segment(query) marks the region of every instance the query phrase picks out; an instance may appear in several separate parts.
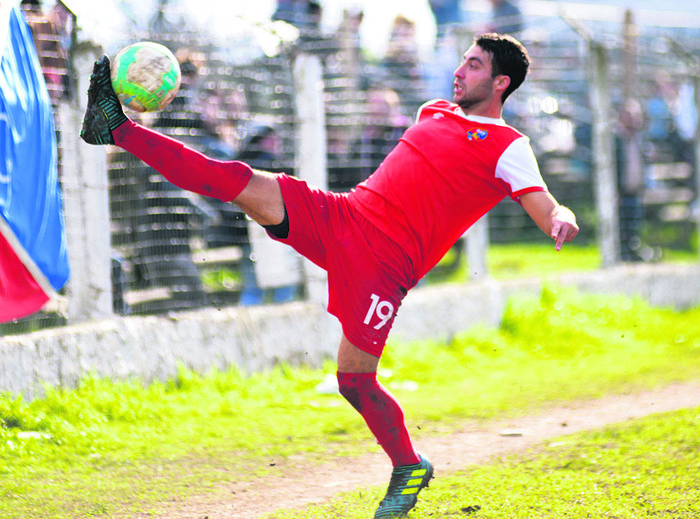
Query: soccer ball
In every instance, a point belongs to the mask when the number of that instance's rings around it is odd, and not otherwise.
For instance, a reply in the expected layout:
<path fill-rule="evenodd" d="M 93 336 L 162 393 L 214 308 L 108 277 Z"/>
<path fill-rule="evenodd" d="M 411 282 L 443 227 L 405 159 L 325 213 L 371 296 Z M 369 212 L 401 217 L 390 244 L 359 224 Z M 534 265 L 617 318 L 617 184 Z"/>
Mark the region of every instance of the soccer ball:
<path fill-rule="evenodd" d="M 170 50 L 164 46 L 153 42 L 139 42 L 122 49 L 113 60 L 111 68 L 111 80 L 113 88 L 124 106 L 139 112 L 147 112 L 159 110 L 168 105 L 178 92 L 181 81 L 181 71 L 177 60 Z"/>

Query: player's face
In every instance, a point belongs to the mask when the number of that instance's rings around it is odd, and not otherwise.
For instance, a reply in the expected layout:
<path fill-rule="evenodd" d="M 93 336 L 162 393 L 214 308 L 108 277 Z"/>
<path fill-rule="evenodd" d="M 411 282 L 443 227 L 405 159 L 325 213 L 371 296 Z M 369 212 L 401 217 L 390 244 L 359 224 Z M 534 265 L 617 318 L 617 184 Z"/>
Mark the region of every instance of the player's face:
<path fill-rule="evenodd" d="M 468 112 L 481 105 L 485 106 L 489 105 L 496 94 L 494 89 L 496 82 L 492 75 L 491 54 L 477 45 L 473 45 L 467 52 L 461 65 L 455 71 L 454 92 L 453 101 Z"/>

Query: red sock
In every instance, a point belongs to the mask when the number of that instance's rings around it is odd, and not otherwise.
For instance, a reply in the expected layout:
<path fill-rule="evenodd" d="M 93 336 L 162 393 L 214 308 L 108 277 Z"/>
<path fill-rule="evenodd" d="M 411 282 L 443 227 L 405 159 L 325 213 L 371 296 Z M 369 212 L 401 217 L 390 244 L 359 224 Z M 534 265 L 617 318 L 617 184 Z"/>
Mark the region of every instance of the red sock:
<path fill-rule="evenodd" d="M 236 198 L 245 187 L 252 176 L 252 169 L 247 164 L 237 161 L 220 161 L 211 159 L 176 140 L 128 120 L 112 132 L 116 145 L 129 152 L 155 169 L 171 182 L 180 188 L 227 202 Z"/>
<path fill-rule="evenodd" d="M 394 467 L 419 463 L 420 459 L 414 448 L 405 422 L 403 410 L 397 400 L 378 382 L 376 373 L 343 373 L 337 372 L 340 392 L 363 417 L 369 428 L 391 460 Z"/>

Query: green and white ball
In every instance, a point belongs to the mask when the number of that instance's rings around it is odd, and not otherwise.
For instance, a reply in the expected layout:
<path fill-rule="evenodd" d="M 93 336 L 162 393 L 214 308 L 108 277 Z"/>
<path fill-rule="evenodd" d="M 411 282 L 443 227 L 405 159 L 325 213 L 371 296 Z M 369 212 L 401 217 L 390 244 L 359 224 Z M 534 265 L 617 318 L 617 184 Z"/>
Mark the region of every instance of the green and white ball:
<path fill-rule="evenodd" d="M 139 42 L 122 49 L 113 60 L 111 66 L 111 82 L 115 91 L 123 105 L 135 111 L 142 112 L 147 112 L 160 110 L 169 104 L 178 92 L 181 81 L 181 73 L 177 59 L 167 47 L 153 42 Z"/>

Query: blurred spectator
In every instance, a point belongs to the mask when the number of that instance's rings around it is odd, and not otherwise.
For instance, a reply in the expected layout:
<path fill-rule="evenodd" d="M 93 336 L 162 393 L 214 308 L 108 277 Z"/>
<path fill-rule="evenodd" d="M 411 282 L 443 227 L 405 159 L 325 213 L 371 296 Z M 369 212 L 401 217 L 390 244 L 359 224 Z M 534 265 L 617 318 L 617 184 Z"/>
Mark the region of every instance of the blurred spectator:
<path fill-rule="evenodd" d="M 296 300 L 299 291 L 297 285 L 277 286 L 273 284 L 273 288 L 261 289 L 259 285 L 259 273 L 256 268 L 255 241 L 251 235 L 251 227 L 261 228 L 251 220 L 247 219 L 248 225 L 248 245 L 244 247 L 242 274 L 243 274 L 243 291 L 241 295 L 240 304 L 247 305 L 264 303 L 268 300 L 275 303 L 281 303 Z M 283 153 L 281 134 L 269 125 L 258 125 L 251 132 L 251 139 L 237 158 L 247 163 L 253 167 L 278 173 L 294 174 L 289 170 L 285 171 L 281 166 L 280 159 Z M 263 239 L 265 244 L 269 246 L 269 238 L 265 235 Z M 284 247 L 283 252 L 288 256 L 289 250 Z"/>
<path fill-rule="evenodd" d="M 315 0 L 277 0 L 277 4 L 276 9 L 272 16 L 272 20 L 281 20 L 293 25 L 303 31 L 318 32 L 322 13 L 321 4 Z"/>
<path fill-rule="evenodd" d="M 360 30 L 365 14 L 359 9 L 344 9 L 343 17 L 332 39 L 338 44 L 337 52 L 328 55 L 324 61 L 324 80 L 328 86 L 325 93 L 325 108 L 327 115 L 327 152 L 328 186 L 333 191 L 346 191 L 351 189 L 359 182 L 358 170 L 353 158 L 352 144 L 360 138 L 362 121 L 360 116 L 364 102 L 362 98 L 367 82 L 367 66 L 361 45 Z"/>
<path fill-rule="evenodd" d="M 69 97 L 74 94 L 73 76 L 70 72 L 70 62 L 68 55 L 72 42 L 73 30 L 75 23 L 75 14 L 60 0 L 55 3 L 49 14 L 45 14 L 39 0 L 22 0 L 21 7 L 32 33 L 35 45 L 51 101 L 55 106 L 63 97 Z"/>
<path fill-rule="evenodd" d="M 416 28 L 415 23 L 402 15 L 398 15 L 394 20 L 389 38 L 385 61 L 403 64 L 411 64 L 418 63 L 418 51 L 416 39 Z"/>
<path fill-rule="evenodd" d="M 248 138 L 236 159 L 248 163 L 254 168 L 281 173 L 293 174 L 293 171 L 282 171 L 280 159 L 283 151 L 282 146 L 282 139 L 280 133 L 271 126 L 266 124 L 255 124 L 248 131 Z"/>
<path fill-rule="evenodd" d="M 335 57 L 342 71 L 352 77 L 356 77 L 361 73 L 360 66 L 362 59 L 362 51 L 360 34 L 360 30 L 364 17 L 364 11 L 357 9 L 345 9 L 343 12 L 343 17 L 335 34 L 335 39 L 339 45 L 339 51 Z"/>
<path fill-rule="evenodd" d="M 640 235 L 644 216 L 643 200 L 645 185 L 642 142 L 642 132 L 644 124 L 644 113 L 641 105 L 636 99 L 627 99 L 619 111 L 618 126 L 615 140 L 619 191 L 619 219 L 621 260 L 626 261 L 638 261 L 643 259 L 643 247 Z"/>
<path fill-rule="evenodd" d="M 298 286 L 285 286 L 266 289 L 260 288 L 257 281 L 254 256 L 250 239 L 249 222 L 244 213 L 233 204 L 214 201 L 210 203 L 218 212 L 218 217 L 204 230 L 208 249 L 229 246 L 239 246 L 243 251 L 240 270 L 242 286 L 239 304 L 244 305 L 262 304 L 268 300 L 278 303 L 293 301 L 298 296 Z M 292 173 L 281 168 L 282 142 L 280 134 L 271 126 L 263 124 L 256 124 L 248 130 L 248 137 L 241 151 L 235 158 L 249 164 L 254 168 L 283 173 Z"/>
<path fill-rule="evenodd" d="M 694 138 L 698 120 L 694 99 L 694 90 L 692 85 L 687 83 L 680 84 L 666 71 L 662 70 L 658 72 L 654 82 L 655 90 L 647 102 L 646 111 L 648 122 L 646 137 L 649 143 L 648 160 L 653 163 L 685 162 L 694 163 Z"/>
<path fill-rule="evenodd" d="M 461 0 L 429 0 L 429 4 L 434 16 L 436 24 L 438 41 L 446 35 L 447 28 L 451 25 L 464 23 L 465 19 L 464 12 L 461 6 Z"/>
<path fill-rule="evenodd" d="M 437 34 L 435 48 L 431 61 L 426 67 L 428 97 L 452 100 L 454 72 L 459 63 L 460 53 L 465 49 L 459 49 L 454 32 L 460 24 L 464 23 L 465 19 L 460 0 L 430 0 L 429 4 L 434 16 L 437 29 Z"/>
<path fill-rule="evenodd" d="M 201 144 L 202 131 L 205 125 L 199 110 L 196 86 L 199 76 L 198 68 L 189 49 L 181 49 L 176 52 L 176 56 L 180 65 L 181 73 L 181 84 L 178 93 L 168 106 L 158 112 L 158 116 L 153 126 L 157 128 L 163 128 L 167 134 L 182 138 L 190 144 L 196 145 Z"/>
<path fill-rule="evenodd" d="M 213 85 L 205 89 L 198 103 L 198 110 L 202 123 L 202 151 L 210 157 L 220 160 L 231 160 L 236 154 L 239 144 L 234 123 L 227 110 L 226 102 L 219 90 Z"/>
<path fill-rule="evenodd" d="M 491 19 L 489 29 L 494 32 L 512 34 L 521 32 L 524 28 L 524 21 L 520 9 L 510 0 L 491 0 L 492 7 L 491 12 Z"/>
<path fill-rule="evenodd" d="M 402 112 L 398 94 L 394 90 L 384 87 L 373 87 L 367 93 L 367 109 L 366 122 L 360 140 L 352 147 L 356 154 L 354 158 L 358 168 L 359 177 L 358 182 L 365 180 L 377 169 L 387 154 L 394 148 L 409 125 L 409 119 Z"/>
<path fill-rule="evenodd" d="M 132 168 L 136 190 L 132 212 L 135 247 L 135 256 L 132 261 L 136 268 L 136 278 L 141 287 L 169 287 L 176 308 L 200 307 L 207 302 L 198 268 L 191 258 L 193 232 L 198 222 L 213 216 L 210 206 L 199 197 L 183 191 L 166 181 L 145 164 Z M 159 112 L 152 126 L 160 128 L 165 133 L 186 141 L 199 149 L 203 149 L 205 124 L 200 113 L 194 87 L 198 77 L 198 71 L 189 49 L 176 51 L 182 74 L 182 81 L 180 90 L 169 106 Z"/>
<path fill-rule="evenodd" d="M 414 114 L 417 110 L 427 99 L 427 88 L 422 65 L 419 58 L 418 46 L 416 38 L 416 23 L 399 14 L 395 19 L 392 26 L 386 53 L 380 64 L 384 72 L 382 79 L 384 85 L 396 91 L 401 99 L 401 104 L 407 113 Z"/>
<path fill-rule="evenodd" d="M 156 0 L 157 4 L 153 10 L 153 14 L 148 22 L 148 29 L 150 34 L 157 35 L 164 35 L 176 33 L 183 28 L 186 21 L 183 17 L 178 18 L 173 16 L 174 12 L 169 5 L 170 0 Z M 129 2 L 120 2 L 120 7 L 126 10 L 128 16 L 133 19 L 137 16 L 133 12 Z"/>
<path fill-rule="evenodd" d="M 680 84 L 678 89 L 676 101 L 674 108 L 674 119 L 679 137 L 681 141 L 681 147 L 679 151 L 679 159 L 684 162 L 695 163 L 694 141 L 698 123 L 698 116 L 697 107 L 695 103 L 695 91 L 692 83 L 687 81 Z"/>
<path fill-rule="evenodd" d="M 638 194 L 643 190 L 645 183 L 644 179 L 642 155 L 642 132 L 644 125 L 644 114 L 640 102 L 635 99 L 627 99 L 620 110 L 618 122 L 618 136 L 624 145 L 619 163 L 623 166 L 618 169 L 621 178 L 620 187 L 623 193 Z"/>
<path fill-rule="evenodd" d="M 349 130 L 347 126 L 335 125 L 330 124 L 327 129 L 327 153 L 328 185 L 330 190 L 337 191 L 350 191 L 359 181 L 359 170 L 352 157 L 353 130 Z"/>
<path fill-rule="evenodd" d="M 646 112 L 648 123 L 645 136 L 650 145 L 648 152 L 648 158 L 651 163 L 664 162 L 673 162 L 674 158 L 676 145 L 674 141 L 678 140 L 673 113 L 671 107 L 675 97 L 673 81 L 667 71 L 660 71 L 655 80 L 655 91 L 647 101 Z"/>
<path fill-rule="evenodd" d="M 278 0 L 276 9 L 272 16 L 272 21 L 282 21 L 296 27 L 299 31 L 295 44 L 297 49 L 305 52 L 324 55 L 333 50 L 334 44 L 324 37 L 321 28 L 321 21 L 323 12 L 321 2 L 314 0 Z"/>

